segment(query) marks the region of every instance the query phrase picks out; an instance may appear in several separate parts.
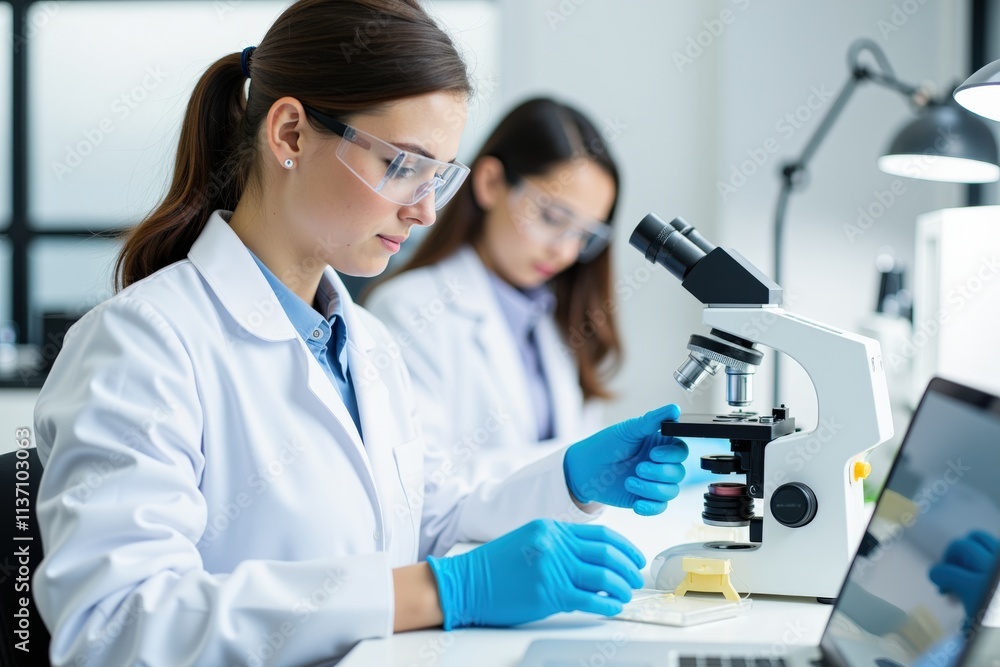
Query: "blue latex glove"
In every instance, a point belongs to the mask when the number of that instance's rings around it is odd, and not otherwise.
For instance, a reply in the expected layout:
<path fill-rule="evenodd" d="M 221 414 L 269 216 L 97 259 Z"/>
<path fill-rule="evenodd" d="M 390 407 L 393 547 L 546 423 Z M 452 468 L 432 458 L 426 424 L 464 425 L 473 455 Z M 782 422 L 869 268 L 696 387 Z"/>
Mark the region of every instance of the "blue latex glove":
<path fill-rule="evenodd" d="M 968 618 L 974 617 L 978 612 L 987 588 L 991 582 L 1000 550 L 997 538 L 983 531 L 977 530 L 962 538 L 955 540 L 947 547 L 942 561 L 931 568 L 929 575 L 931 580 L 938 588 L 941 593 L 954 595 L 961 600 Z"/>
<path fill-rule="evenodd" d="M 582 503 L 595 501 L 618 507 L 630 507 L 639 515 L 655 515 L 664 511 L 668 501 L 676 497 L 679 491 L 679 482 L 684 478 L 684 468 L 681 464 L 687 457 L 688 447 L 682 440 L 660 435 L 660 423 L 664 420 L 676 420 L 680 415 L 679 407 L 672 404 L 647 413 L 642 417 L 630 419 L 611 426 L 568 448 L 564 460 L 564 472 L 568 487 L 575 498 Z"/>
<path fill-rule="evenodd" d="M 646 561 L 638 549 L 617 533 L 603 526 L 566 524 L 550 520 L 536 520 L 464 554 L 444 558 L 428 557 L 428 562 L 436 578 L 446 630 L 467 626 L 508 626 L 540 619 L 557 612 L 582 611 L 611 616 L 620 612 L 624 603 L 631 599 L 631 591 L 644 585 L 640 570 Z"/>

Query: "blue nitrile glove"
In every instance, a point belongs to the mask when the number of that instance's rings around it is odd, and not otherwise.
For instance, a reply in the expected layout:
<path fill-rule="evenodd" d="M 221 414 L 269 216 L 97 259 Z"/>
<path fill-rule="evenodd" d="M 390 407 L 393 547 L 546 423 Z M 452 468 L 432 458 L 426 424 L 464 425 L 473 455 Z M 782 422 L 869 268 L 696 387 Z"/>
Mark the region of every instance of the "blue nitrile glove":
<path fill-rule="evenodd" d="M 947 547 L 942 562 L 935 565 L 930 570 L 929 577 L 942 594 L 952 594 L 959 598 L 964 606 L 967 617 L 971 618 L 977 614 L 984 595 L 993 575 L 1000 549 L 997 538 L 983 531 L 975 530 L 965 537 L 955 540 Z"/>
<path fill-rule="evenodd" d="M 611 426 L 569 447 L 564 457 L 564 473 L 569 489 L 575 498 L 582 503 L 595 501 L 618 507 L 630 507 L 639 515 L 654 515 L 664 511 L 668 501 L 676 497 L 679 491 L 678 483 L 685 477 L 682 463 L 687 457 L 688 449 L 683 440 L 660 435 L 660 423 L 664 420 L 676 420 L 680 415 L 679 407 L 672 404 L 647 413 L 642 417 L 630 419 Z"/>
<path fill-rule="evenodd" d="M 550 520 L 535 520 L 469 552 L 451 557 L 428 557 L 428 562 L 436 578 L 446 630 L 467 626 L 509 626 L 540 619 L 557 612 L 582 611 L 611 616 L 620 612 L 624 603 L 631 599 L 631 590 L 641 588 L 643 581 L 640 570 L 645 564 L 645 558 L 637 548 L 617 533 L 603 526 L 567 524 Z"/>

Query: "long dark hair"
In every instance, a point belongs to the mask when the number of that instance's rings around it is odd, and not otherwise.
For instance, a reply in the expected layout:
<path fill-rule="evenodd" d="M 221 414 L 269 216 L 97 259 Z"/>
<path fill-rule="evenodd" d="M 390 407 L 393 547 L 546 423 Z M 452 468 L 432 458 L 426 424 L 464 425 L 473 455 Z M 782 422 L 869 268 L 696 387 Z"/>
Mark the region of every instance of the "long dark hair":
<path fill-rule="evenodd" d="M 502 162 L 508 184 L 516 185 L 522 177 L 545 174 L 560 164 L 583 158 L 592 160 L 603 168 L 614 180 L 615 194 L 608 221 L 613 219 L 620 191 L 619 171 L 600 133 L 588 118 L 572 107 L 548 98 L 536 98 L 524 102 L 512 110 L 498 125 L 486 141 L 473 163 L 473 167 L 483 156 L 491 156 Z M 620 367 L 622 350 L 614 314 L 617 310 L 612 298 L 610 252 L 608 247 L 588 263 L 576 263 L 553 279 L 552 284 L 557 301 L 555 316 L 565 342 L 573 351 L 579 371 L 579 382 L 585 398 L 609 398 L 611 394 L 606 386 L 606 377 Z M 482 233 L 486 212 L 477 204 L 469 177 L 400 272 L 438 263 L 466 245 L 475 244 Z"/>
<path fill-rule="evenodd" d="M 245 93 L 246 78 L 241 67 L 241 52 L 224 56 L 208 68 L 195 87 L 183 121 L 171 185 L 164 199 L 143 221 L 127 233 L 115 267 L 116 288 L 121 289 L 174 262 L 184 259 L 215 209 L 233 210 L 248 184 L 259 182 L 258 130 L 275 100 L 289 95 L 337 119 L 378 109 L 381 105 L 405 97 L 443 91 L 469 95 L 471 88 L 466 67 L 449 37 L 426 14 L 417 0 L 300 0 L 286 9 L 271 27 L 249 60 L 251 80 L 248 97 Z"/>

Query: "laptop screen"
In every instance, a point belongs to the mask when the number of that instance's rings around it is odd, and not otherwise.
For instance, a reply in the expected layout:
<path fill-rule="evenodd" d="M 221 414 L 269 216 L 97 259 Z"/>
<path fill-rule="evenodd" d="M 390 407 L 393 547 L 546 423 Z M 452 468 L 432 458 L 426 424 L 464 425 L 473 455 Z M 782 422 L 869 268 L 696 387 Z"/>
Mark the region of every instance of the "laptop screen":
<path fill-rule="evenodd" d="M 858 555 L 852 565 L 822 640 L 823 652 L 846 665 L 945 667 L 956 664 L 965 644 L 964 635 L 981 620 L 980 607 L 987 590 L 992 597 L 1000 523 L 1000 399 L 936 377 L 928 387 L 914 415 L 877 505 Z"/>

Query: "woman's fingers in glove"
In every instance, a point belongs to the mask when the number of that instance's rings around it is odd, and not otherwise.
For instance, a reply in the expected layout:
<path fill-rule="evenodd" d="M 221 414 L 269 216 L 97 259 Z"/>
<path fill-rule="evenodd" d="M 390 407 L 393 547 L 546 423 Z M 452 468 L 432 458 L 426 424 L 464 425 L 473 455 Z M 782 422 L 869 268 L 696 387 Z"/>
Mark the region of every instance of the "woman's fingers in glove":
<path fill-rule="evenodd" d="M 949 594 L 965 594 L 980 589 L 985 583 L 979 575 L 963 568 L 948 564 L 938 564 L 931 568 L 929 577 L 942 593 Z"/>
<path fill-rule="evenodd" d="M 680 439 L 679 438 L 665 438 L 663 443 L 652 448 L 649 453 L 649 459 L 656 463 L 681 463 L 688 457 L 689 451 L 686 442 Z"/>
<path fill-rule="evenodd" d="M 624 488 L 629 492 L 637 496 L 642 500 L 650 500 L 662 502 L 667 502 L 674 499 L 679 494 L 679 486 L 675 483 L 667 483 L 651 481 L 631 476 L 625 480 Z"/>
<path fill-rule="evenodd" d="M 570 608 L 566 611 L 575 610 L 607 616 L 614 616 L 621 612 L 623 608 L 623 603 L 615 598 L 608 596 L 603 596 L 596 593 L 590 593 L 583 591 L 574 591 L 567 596 L 567 602 Z"/>
<path fill-rule="evenodd" d="M 967 539 L 983 546 L 991 553 L 996 554 L 1000 549 L 1000 543 L 994 535 L 981 530 L 974 530 L 968 535 Z"/>
<path fill-rule="evenodd" d="M 625 555 L 637 569 L 645 566 L 646 561 L 645 557 L 639 549 L 623 536 L 612 529 L 599 525 L 573 524 L 564 524 L 569 531 L 581 540 L 610 546 L 620 553 Z M 597 564 L 604 564 L 603 562 L 591 561 Z M 576 546 L 580 546 L 583 542 L 578 542 Z"/>
<path fill-rule="evenodd" d="M 656 482 L 676 484 L 682 481 L 685 475 L 685 469 L 681 463 L 662 463 L 642 462 L 637 465 L 635 470 L 636 476 L 641 479 Z"/>
<path fill-rule="evenodd" d="M 632 508 L 635 513 L 641 516 L 653 516 L 664 512 L 667 506 L 667 502 L 657 502 L 649 500 L 639 500 L 632 503 Z"/>
<path fill-rule="evenodd" d="M 641 588 L 643 584 L 643 579 L 638 566 L 631 558 L 612 545 L 580 539 L 572 548 L 577 558 L 586 565 L 597 566 L 615 574 L 623 583 L 634 588 Z M 606 590 L 588 588 L 588 590 Z"/>
<path fill-rule="evenodd" d="M 620 426 L 623 427 L 623 435 L 629 439 L 640 440 L 647 436 L 660 433 L 660 425 L 663 420 L 674 421 L 680 417 L 680 408 L 675 404 L 670 404 L 660 408 L 650 411 L 639 417 L 620 422 Z"/>
<path fill-rule="evenodd" d="M 951 543 L 945 551 L 944 562 L 952 564 L 979 572 L 985 572 L 992 569 L 995 564 L 995 556 L 982 544 L 970 538 L 965 538 Z"/>
<path fill-rule="evenodd" d="M 609 596 L 623 603 L 630 601 L 632 596 L 632 587 L 627 581 L 610 569 L 578 561 L 570 572 L 570 579 L 572 583 L 578 590 L 595 593 L 604 592 Z"/>

